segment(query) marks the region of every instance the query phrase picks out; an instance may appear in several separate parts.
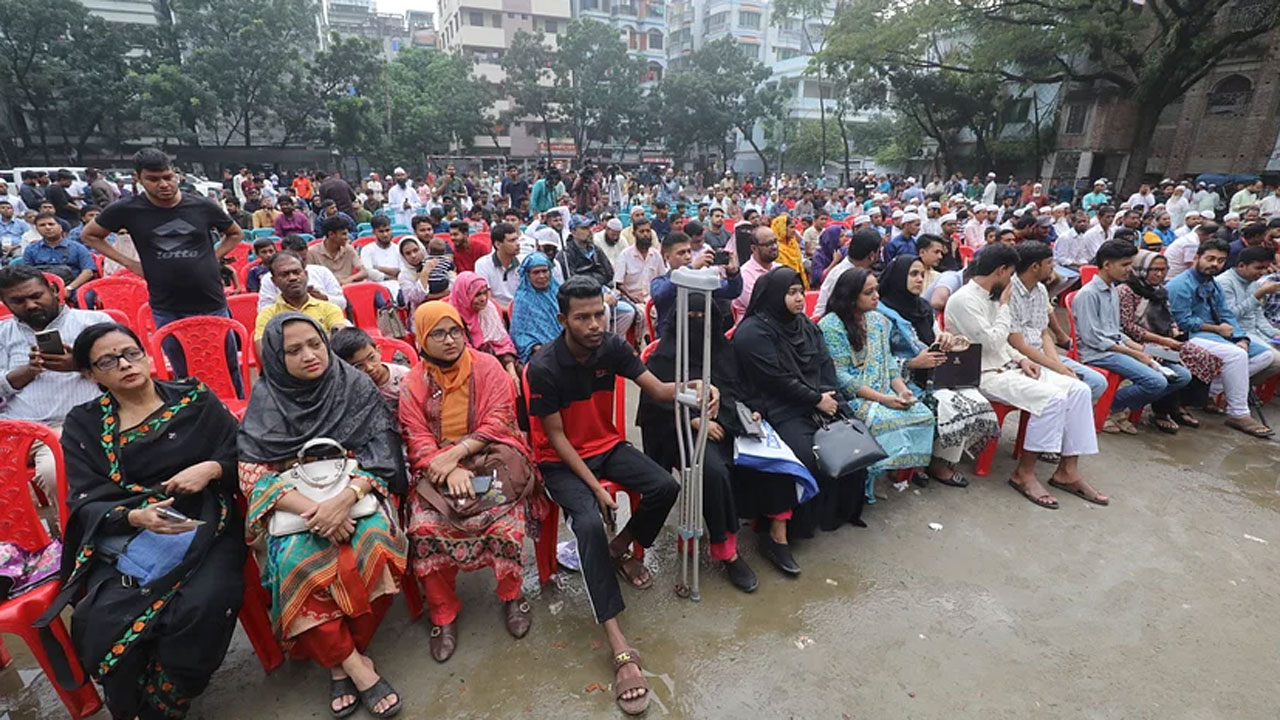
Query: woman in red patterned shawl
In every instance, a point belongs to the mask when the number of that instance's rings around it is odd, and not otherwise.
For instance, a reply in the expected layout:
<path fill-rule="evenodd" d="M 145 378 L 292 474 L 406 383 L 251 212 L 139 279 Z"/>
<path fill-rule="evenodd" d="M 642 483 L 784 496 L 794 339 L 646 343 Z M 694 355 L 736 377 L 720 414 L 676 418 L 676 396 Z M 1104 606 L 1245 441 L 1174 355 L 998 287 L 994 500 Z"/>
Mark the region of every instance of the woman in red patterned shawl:
<path fill-rule="evenodd" d="M 530 452 L 516 424 L 516 394 L 512 380 L 497 357 L 467 346 L 464 324 L 457 310 L 447 302 L 435 301 L 422 304 L 415 313 L 415 326 L 424 357 L 403 381 L 399 417 L 411 469 L 408 530 L 413 572 L 424 582 L 431 625 L 430 647 L 433 658 L 442 663 L 453 654 L 457 641 L 455 621 L 461 605 L 455 591 L 457 572 L 493 568 L 508 630 L 517 639 L 527 634 L 531 623 L 529 605 L 521 594 L 523 546 L 530 501 L 538 481 Z"/>

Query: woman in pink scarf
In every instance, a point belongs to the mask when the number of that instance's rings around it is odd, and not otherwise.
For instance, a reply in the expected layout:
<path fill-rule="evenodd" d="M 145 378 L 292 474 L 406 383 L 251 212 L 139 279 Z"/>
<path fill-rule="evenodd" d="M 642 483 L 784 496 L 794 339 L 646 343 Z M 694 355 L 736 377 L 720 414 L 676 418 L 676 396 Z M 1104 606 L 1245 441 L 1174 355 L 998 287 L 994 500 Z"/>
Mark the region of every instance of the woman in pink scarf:
<path fill-rule="evenodd" d="M 517 350 L 507 331 L 500 312 L 491 299 L 489 288 L 485 279 L 474 272 L 464 271 L 456 276 L 448 301 L 458 312 L 465 324 L 468 347 L 496 356 L 519 387 L 519 377 L 517 367 Z"/>

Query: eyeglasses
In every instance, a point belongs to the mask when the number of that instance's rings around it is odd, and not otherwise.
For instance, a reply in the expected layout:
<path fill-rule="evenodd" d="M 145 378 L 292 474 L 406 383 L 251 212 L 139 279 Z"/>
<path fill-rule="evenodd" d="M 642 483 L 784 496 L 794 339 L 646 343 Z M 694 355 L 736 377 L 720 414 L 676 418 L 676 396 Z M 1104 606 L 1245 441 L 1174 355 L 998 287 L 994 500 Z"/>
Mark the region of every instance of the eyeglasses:
<path fill-rule="evenodd" d="M 462 339 L 463 335 L 463 330 L 459 327 L 455 327 L 449 330 L 435 330 L 428 333 L 428 338 L 433 341 L 438 342 L 442 342 L 447 338 L 456 341 Z"/>
<path fill-rule="evenodd" d="M 144 351 L 136 347 L 125 349 L 122 353 L 116 354 L 107 354 L 100 357 L 92 363 L 93 367 L 100 371 L 106 372 L 116 369 L 121 359 L 127 360 L 131 364 L 135 364 L 142 360 L 147 355 Z"/>

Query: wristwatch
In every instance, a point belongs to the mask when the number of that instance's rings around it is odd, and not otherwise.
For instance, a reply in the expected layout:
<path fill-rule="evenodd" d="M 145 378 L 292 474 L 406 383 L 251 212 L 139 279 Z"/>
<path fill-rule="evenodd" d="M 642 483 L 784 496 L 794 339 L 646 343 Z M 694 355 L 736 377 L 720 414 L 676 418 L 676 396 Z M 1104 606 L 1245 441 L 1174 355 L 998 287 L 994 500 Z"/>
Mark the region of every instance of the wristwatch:
<path fill-rule="evenodd" d="M 356 498 L 356 503 L 362 500 L 365 494 L 358 486 L 352 483 L 346 487 L 354 493 Z"/>

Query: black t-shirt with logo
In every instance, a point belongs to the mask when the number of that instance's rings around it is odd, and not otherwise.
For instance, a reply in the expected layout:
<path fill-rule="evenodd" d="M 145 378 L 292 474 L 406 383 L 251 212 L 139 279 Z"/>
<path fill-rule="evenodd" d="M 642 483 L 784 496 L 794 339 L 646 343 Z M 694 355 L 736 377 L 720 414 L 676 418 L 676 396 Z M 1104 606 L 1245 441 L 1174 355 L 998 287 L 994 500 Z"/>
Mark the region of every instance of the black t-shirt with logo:
<path fill-rule="evenodd" d="M 172 314 L 185 315 L 205 314 L 225 309 L 227 305 L 214 246 L 218 239 L 216 233 L 225 232 L 234 222 L 213 200 L 183 193 L 178 204 L 171 208 L 157 207 L 141 194 L 111 204 L 95 220 L 112 233 L 126 228 L 138 252 L 149 290 L 150 304 L 153 309 Z"/>

